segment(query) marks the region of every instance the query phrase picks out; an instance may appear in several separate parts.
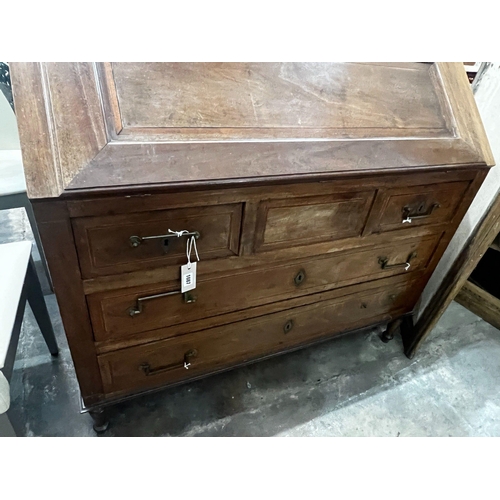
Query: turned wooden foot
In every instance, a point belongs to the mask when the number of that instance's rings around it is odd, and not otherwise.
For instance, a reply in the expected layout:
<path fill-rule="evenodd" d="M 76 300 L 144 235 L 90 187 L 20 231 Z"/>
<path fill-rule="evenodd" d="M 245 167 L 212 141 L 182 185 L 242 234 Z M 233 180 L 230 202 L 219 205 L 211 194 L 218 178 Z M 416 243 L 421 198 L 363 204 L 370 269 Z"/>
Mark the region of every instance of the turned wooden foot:
<path fill-rule="evenodd" d="M 384 343 L 388 343 L 390 341 L 394 338 L 394 334 L 397 330 L 401 324 L 402 320 L 403 319 L 398 319 L 389 323 L 386 330 L 382 333 L 381 338 L 381 339 Z"/>
<path fill-rule="evenodd" d="M 109 425 L 108 415 L 106 410 L 102 409 L 90 410 L 89 413 L 93 420 L 94 421 L 93 428 L 96 433 L 100 433 L 106 431 Z"/>

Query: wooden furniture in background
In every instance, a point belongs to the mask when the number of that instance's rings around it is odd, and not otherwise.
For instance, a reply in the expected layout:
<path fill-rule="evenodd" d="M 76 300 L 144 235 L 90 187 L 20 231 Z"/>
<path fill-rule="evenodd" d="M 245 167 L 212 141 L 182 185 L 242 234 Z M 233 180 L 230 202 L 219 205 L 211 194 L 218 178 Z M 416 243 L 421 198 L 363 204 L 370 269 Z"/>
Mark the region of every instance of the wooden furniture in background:
<path fill-rule="evenodd" d="M 420 295 L 493 161 L 462 63 L 18 63 L 12 65 L 13 85 L 29 193 L 35 210 L 84 401 L 100 429 L 106 428 L 102 408 L 123 398 L 203 376 L 362 328 L 387 325 L 384 341 L 390 339 L 404 317 L 404 350 L 409 355 L 417 337 L 408 325 Z M 196 233 L 200 257 L 197 289 L 180 294 L 180 265 L 185 263 L 186 236 L 173 237 L 169 230 Z"/>
<path fill-rule="evenodd" d="M 499 247 L 500 234 L 497 234 L 481 256 L 475 267 L 471 271 L 467 279 L 456 296 L 454 300 L 470 310 L 500 330 L 500 285 L 498 277 L 500 276 L 500 245 Z M 496 205 L 494 203 L 492 209 L 495 209 Z"/>
<path fill-rule="evenodd" d="M 500 299 L 471 282 L 467 280 L 455 298 L 457 302 L 476 314 L 495 327 L 500 329 Z"/>

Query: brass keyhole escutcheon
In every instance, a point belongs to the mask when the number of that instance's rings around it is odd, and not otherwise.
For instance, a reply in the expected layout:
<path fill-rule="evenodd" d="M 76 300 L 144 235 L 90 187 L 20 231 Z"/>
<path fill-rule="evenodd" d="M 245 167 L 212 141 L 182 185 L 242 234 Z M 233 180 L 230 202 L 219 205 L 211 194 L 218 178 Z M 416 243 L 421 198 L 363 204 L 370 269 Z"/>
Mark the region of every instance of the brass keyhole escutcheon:
<path fill-rule="evenodd" d="M 297 286 L 303 283 L 306 277 L 305 270 L 301 269 L 297 274 L 294 279 L 294 282 Z"/>
<path fill-rule="evenodd" d="M 294 325 L 294 324 L 293 320 L 288 320 L 285 324 L 283 328 L 285 334 L 290 332 L 292 329 Z"/>

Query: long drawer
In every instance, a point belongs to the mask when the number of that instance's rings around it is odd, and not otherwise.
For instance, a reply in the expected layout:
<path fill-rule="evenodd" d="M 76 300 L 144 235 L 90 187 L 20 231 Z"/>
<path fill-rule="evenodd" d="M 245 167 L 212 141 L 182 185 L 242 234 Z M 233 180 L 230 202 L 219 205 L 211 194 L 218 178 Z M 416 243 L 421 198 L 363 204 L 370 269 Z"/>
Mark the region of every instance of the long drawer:
<path fill-rule="evenodd" d="M 365 291 L 238 322 L 140 346 L 128 348 L 100 355 L 98 359 L 105 391 L 107 394 L 146 388 L 188 379 L 210 371 L 214 371 L 231 366 L 350 330 L 390 319 L 410 311 L 419 295 L 418 287 L 409 281 L 394 285 Z"/>
<path fill-rule="evenodd" d="M 337 253 L 316 258 L 251 270 L 224 276 L 211 276 L 200 279 L 195 290 L 185 295 L 178 293 L 179 283 L 164 285 L 155 284 L 144 287 L 105 292 L 91 295 L 87 298 L 96 341 L 104 341 L 201 319 L 321 291 L 406 273 L 410 276 L 413 271 L 423 270 L 427 265 L 439 242 L 441 235 L 426 235 L 407 239 L 394 248 L 392 243 L 348 253 Z"/>
<path fill-rule="evenodd" d="M 184 264 L 186 259 L 186 236 L 177 237 L 169 231 L 186 231 L 199 233 L 198 244 L 204 260 L 237 255 L 240 235 L 242 212 L 242 203 L 233 204 L 141 212 L 135 214 L 87 217 L 73 219 L 73 225 L 82 274 L 86 278 L 103 275 L 115 274 L 160 266 Z"/>

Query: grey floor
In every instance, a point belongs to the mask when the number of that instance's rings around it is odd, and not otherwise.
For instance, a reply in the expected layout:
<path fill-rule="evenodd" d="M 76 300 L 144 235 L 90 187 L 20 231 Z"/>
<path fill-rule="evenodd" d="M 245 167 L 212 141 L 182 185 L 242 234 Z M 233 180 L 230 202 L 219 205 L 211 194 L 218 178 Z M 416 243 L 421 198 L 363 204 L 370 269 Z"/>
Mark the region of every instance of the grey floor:
<path fill-rule="evenodd" d="M 387 345 L 380 342 L 376 331 L 354 334 L 329 341 L 316 346 L 150 395 L 137 398 L 113 407 L 110 412 L 111 426 L 102 436 L 500 436 L 500 332 L 456 303 L 452 303 L 424 346 L 410 362 L 403 354 L 399 337 Z M 13 377 L 11 417 L 20 436 L 95 436 L 89 415 L 80 413 L 78 387 L 54 295 L 48 293 L 46 300 L 52 316 L 61 351 L 59 359 L 52 359 L 44 345 L 31 312 L 27 310 Z M 0 242 L 32 238 L 26 217 L 21 210 L 0 212 Z"/>

